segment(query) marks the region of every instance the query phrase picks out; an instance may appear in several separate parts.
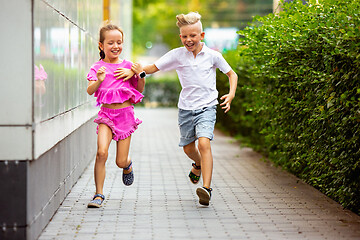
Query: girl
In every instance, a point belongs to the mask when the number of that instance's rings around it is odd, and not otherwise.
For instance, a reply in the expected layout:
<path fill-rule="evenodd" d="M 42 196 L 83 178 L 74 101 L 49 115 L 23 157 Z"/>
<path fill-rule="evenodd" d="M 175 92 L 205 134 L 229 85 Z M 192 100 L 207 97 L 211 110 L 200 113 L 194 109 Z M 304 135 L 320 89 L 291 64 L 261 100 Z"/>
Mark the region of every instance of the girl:
<path fill-rule="evenodd" d="M 122 53 L 124 35 L 122 30 L 118 27 L 112 24 L 108 24 L 100 29 L 99 40 L 100 60 L 93 64 L 87 76 L 88 82 L 87 94 L 94 95 L 97 99 L 97 105 L 101 107 L 97 118 L 93 121 L 98 124 L 97 129 L 98 138 L 97 141 L 97 152 L 94 173 L 96 193 L 91 201 L 89 202 L 88 207 L 100 207 L 105 198 L 103 194 L 103 188 L 105 177 L 105 164 L 107 160 L 109 146 L 112 139 L 117 142 L 116 163 L 119 168 L 123 168 L 123 183 L 128 186 L 132 184 L 134 180 L 134 176 L 132 166 L 132 162 L 128 156 L 130 144 L 131 135 L 142 121 L 134 117 L 134 109 L 133 105 L 141 101 L 143 97 L 142 93 L 145 85 L 145 78 L 141 64 L 133 64 L 126 60 L 122 60 L 118 57 Z M 126 81 L 122 79 L 117 80 L 114 76 L 114 71 L 119 67 L 131 69 L 137 74 L 132 78 Z"/>

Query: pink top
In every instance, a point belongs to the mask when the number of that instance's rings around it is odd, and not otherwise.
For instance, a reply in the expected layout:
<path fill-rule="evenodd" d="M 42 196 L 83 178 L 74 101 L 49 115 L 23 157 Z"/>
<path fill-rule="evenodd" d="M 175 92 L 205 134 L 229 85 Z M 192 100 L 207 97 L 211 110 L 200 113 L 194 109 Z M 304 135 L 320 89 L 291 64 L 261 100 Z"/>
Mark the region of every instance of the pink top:
<path fill-rule="evenodd" d="M 136 89 L 138 81 L 138 77 L 135 75 L 127 81 L 123 81 L 122 79 L 116 79 L 114 76 L 114 71 L 118 68 L 126 68 L 130 69 L 133 64 L 129 61 L 123 60 L 120 64 L 107 63 L 102 60 L 95 63 L 94 63 L 89 72 L 86 78 L 90 81 L 96 81 L 97 79 L 96 73 L 100 67 L 105 66 L 106 68 L 106 76 L 104 80 L 94 94 L 97 99 L 97 106 L 103 104 L 122 103 L 128 100 L 132 103 L 135 104 L 141 101 L 144 96 Z"/>
<path fill-rule="evenodd" d="M 41 80 L 45 81 L 47 78 L 47 74 L 44 69 L 44 67 L 40 64 L 38 68 L 35 64 L 35 69 L 34 73 L 35 77 L 35 80 Z"/>

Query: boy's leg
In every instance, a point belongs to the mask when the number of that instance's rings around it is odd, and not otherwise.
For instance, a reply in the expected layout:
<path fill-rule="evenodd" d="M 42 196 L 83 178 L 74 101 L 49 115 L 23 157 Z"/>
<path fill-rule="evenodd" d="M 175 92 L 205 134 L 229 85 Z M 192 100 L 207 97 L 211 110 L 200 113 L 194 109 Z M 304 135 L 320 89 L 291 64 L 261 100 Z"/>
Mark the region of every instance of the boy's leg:
<path fill-rule="evenodd" d="M 196 166 L 201 166 L 201 156 L 199 151 L 195 144 L 195 142 L 191 142 L 191 143 L 183 147 L 183 149 L 186 155 L 195 162 Z M 193 167 L 191 171 L 196 175 L 200 177 L 201 169 L 196 169 Z"/>
<path fill-rule="evenodd" d="M 201 168 L 203 180 L 203 187 L 210 188 L 211 184 L 213 167 L 213 159 L 211 150 L 210 139 L 205 137 L 200 137 L 198 140 L 198 147 L 201 157 Z"/>
<path fill-rule="evenodd" d="M 179 109 L 178 121 L 180 133 L 180 141 L 179 146 L 183 147 L 183 149 L 186 155 L 195 162 L 196 166 L 201 166 L 201 157 L 197 147 L 196 148 L 195 142 L 196 138 L 195 133 L 195 128 L 193 120 L 193 111 L 189 110 L 185 110 Z M 200 176 L 201 172 L 201 169 L 196 169 L 192 166 L 191 172 L 197 176 Z M 190 179 L 193 183 L 197 183 L 198 182 L 195 178 L 194 180 L 189 174 Z"/>
<path fill-rule="evenodd" d="M 106 172 L 105 168 L 105 164 L 107 160 L 109 146 L 112 139 L 112 132 L 110 128 L 106 125 L 104 124 L 99 124 L 98 133 L 98 138 L 97 143 L 98 147 L 97 152 L 95 165 L 94 170 L 94 176 L 95 180 L 96 192 L 98 194 L 103 194 L 103 188 L 105 177 Z"/>
<path fill-rule="evenodd" d="M 216 106 L 213 106 L 202 109 L 202 111 L 197 117 L 195 123 L 195 127 L 196 135 L 198 138 L 198 147 L 201 157 L 201 164 L 203 180 L 203 187 L 197 188 L 196 192 L 199 198 L 199 203 L 202 205 L 208 206 L 211 198 L 211 193 L 212 189 L 210 188 L 211 184 L 213 167 L 213 159 L 212 155 L 210 142 L 213 138 L 214 134 L 213 133 L 216 120 Z"/>
<path fill-rule="evenodd" d="M 214 133 L 213 135 L 216 119 L 216 106 L 212 106 L 204 109 L 197 117 L 195 123 L 196 134 L 198 137 L 198 147 L 201 157 L 201 163 L 203 182 L 203 187 L 210 188 L 211 184 L 213 167 L 213 159 L 210 142 L 214 138 Z"/>

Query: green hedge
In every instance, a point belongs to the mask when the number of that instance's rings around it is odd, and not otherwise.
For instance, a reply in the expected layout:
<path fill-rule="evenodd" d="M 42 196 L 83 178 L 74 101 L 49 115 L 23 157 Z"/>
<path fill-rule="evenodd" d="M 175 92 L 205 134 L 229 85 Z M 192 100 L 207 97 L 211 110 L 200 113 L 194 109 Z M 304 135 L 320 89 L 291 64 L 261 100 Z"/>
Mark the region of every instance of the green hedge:
<path fill-rule="evenodd" d="M 181 86 L 176 74 L 174 74 L 168 74 L 161 77 L 156 78 L 151 76 L 146 79 L 146 83 L 144 93 L 143 91 L 144 97 L 143 102 L 145 105 L 150 103 L 151 104 L 155 104 L 155 106 L 166 107 L 177 107 L 178 97 L 181 90 Z"/>
<path fill-rule="evenodd" d="M 256 17 L 249 27 L 239 32 L 241 36 L 240 46 L 236 52 L 229 52 L 225 56 L 239 75 L 239 87 L 230 112 L 227 117 L 219 111 L 218 121 L 220 125 L 240 136 L 244 142 L 250 144 L 268 155 L 271 160 L 293 173 L 354 212 L 360 214 L 360 44 L 360 0 L 319 0 L 317 5 L 314 0 L 303 6 L 302 0 L 284 4 L 284 10 L 277 15 L 272 14 L 262 17 Z M 221 95 L 228 91 L 227 78 L 219 75 L 218 87 Z"/>

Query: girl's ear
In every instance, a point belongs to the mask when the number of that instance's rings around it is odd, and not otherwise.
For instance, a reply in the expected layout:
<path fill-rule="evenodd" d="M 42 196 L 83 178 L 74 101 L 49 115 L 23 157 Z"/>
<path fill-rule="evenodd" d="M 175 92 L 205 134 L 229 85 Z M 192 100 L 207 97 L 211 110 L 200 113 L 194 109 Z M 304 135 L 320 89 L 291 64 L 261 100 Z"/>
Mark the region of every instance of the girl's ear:
<path fill-rule="evenodd" d="M 99 47 L 102 51 L 103 49 L 103 45 L 100 41 L 99 43 Z"/>

